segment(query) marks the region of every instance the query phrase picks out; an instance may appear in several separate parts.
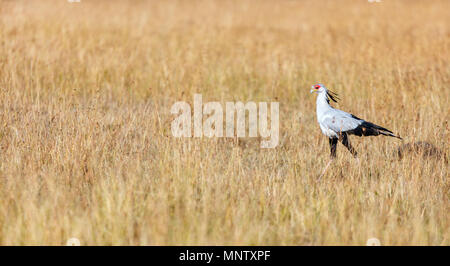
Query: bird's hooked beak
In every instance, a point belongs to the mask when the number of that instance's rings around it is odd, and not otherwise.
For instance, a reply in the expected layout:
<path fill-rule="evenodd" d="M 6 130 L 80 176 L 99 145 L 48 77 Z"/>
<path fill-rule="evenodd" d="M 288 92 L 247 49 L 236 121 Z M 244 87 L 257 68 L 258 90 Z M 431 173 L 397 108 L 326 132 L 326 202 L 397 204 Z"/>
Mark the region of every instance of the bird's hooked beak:
<path fill-rule="evenodd" d="M 313 85 L 312 88 L 310 91 L 310 93 L 316 92 L 317 94 L 318 91 Z"/>

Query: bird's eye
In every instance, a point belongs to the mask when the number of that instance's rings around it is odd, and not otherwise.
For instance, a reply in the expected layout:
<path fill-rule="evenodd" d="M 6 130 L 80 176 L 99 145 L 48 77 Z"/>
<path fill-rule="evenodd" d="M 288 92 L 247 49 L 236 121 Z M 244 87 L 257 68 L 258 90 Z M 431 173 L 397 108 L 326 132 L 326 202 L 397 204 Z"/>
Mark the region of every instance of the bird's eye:
<path fill-rule="evenodd" d="M 315 89 L 319 89 L 320 87 L 321 86 L 317 85 L 316 84 Z"/>

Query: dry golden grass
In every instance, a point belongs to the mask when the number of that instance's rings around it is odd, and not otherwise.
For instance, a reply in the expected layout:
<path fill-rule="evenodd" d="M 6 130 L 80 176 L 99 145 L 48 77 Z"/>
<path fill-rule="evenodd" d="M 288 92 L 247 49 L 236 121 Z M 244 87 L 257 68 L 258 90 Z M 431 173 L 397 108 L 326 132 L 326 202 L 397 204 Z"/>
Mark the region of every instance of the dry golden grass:
<path fill-rule="evenodd" d="M 0 6 L 0 245 L 62 245 L 71 237 L 78 237 L 83 245 L 364 245 L 369 237 L 378 237 L 383 245 L 450 245 L 450 233 L 448 164 L 445 158 L 423 157 L 410 154 L 399 160 L 392 153 L 400 144 L 415 141 L 427 141 L 439 147 L 448 159 L 449 152 L 450 38 L 449 1 L 335 1 L 113 1 L 85 0 L 72 4 L 65 1 L 4 1 Z M 177 139 L 172 137 L 170 106 L 179 99 L 192 102 L 193 93 L 202 93 L 205 101 L 280 101 L 280 146 L 275 149 L 259 149 L 259 140 L 246 139 L 239 143 L 228 139 Z M 350 138 L 360 155 L 360 164 L 339 143 L 337 159 L 319 183 L 317 177 L 329 158 L 328 140 L 321 133 L 315 118 L 315 95 L 309 94 L 310 85 L 320 81 L 341 95 L 342 101 L 335 106 L 391 129 L 404 137 L 404 141 L 386 137 Z"/>

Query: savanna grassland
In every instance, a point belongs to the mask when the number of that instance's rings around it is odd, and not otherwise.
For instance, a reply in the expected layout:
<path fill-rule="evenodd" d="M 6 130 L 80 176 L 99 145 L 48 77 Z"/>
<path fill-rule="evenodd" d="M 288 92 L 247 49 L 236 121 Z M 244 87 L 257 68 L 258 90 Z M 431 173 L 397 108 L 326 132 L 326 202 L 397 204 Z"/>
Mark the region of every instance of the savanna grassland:
<path fill-rule="evenodd" d="M 339 1 L 121 1 L 82 0 L 78 3 L 70 3 L 64 0 L 4 1 L 0 2 L 0 245 L 64 245 L 69 237 L 77 237 L 84 245 L 364 245 L 369 237 L 377 237 L 383 245 L 450 245 L 450 185 L 448 176 L 450 69 L 450 1 L 387 1 L 372 4 L 365 0 Z M 280 143 L 276 149 L 261 149 L 259 138 L 174 138 L 171 133 L 171 105 L 180 100 L 192 103 L 193 93 L 202 93 L 204 101 L 278 101 L 280 105 Z M 315 94 L 309 94 L 310 86 L 320 81 L 340 95 L 341 101 L 334 106 L 386 127 L 401 135 L 404 141 L 386 137 L 349 138 L 359 153 L 359 162 L 339 143 L 336 159 L 322 178 L 317 179 L 329 159 L 328 139 L 320 132 L 315 113 Z M 442 157 L 407 153 L 399 160 L 394 151 L 399 145 L 424 140 L 441 150 Z"/>

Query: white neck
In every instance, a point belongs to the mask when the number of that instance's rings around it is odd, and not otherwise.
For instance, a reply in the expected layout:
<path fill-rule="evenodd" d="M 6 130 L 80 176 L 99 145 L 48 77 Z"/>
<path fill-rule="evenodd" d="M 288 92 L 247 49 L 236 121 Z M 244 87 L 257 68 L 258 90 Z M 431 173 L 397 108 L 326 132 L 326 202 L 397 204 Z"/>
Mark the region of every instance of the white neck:
<path fill-rule="evenodd" d="M 333 109 L 329 104 L 327 100 L 326 93 L 324 92 L 320 93 L 319 93 L 316 100 L 316 109 L 317 117 L 319 118 L 327 111 L 331 109 Z"/>

